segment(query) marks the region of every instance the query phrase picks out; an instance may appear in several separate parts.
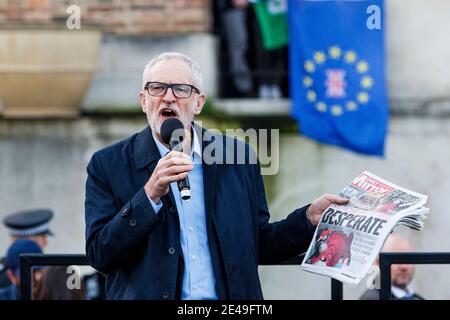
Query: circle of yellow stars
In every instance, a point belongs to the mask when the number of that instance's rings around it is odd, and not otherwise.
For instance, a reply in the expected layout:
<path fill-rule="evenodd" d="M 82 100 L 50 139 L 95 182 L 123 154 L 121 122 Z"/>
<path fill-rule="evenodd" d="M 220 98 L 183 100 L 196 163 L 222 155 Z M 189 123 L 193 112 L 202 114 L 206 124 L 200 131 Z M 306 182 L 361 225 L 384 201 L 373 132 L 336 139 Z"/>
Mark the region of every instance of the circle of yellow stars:
<path fill-rule="evenodd" d="M 307 74 L 303 78 L 303 86 L 307 89 L 306 93 L 306 97 L 309 102 L 314 103 L 315 107 L 319 112 L 324 113 L 328 111 L 335 116 L 340 116 L 346 111 L 357 111 L 360 105 L 366 105 L 370 100 L 370 96 L 367 91 L 371 89 L 374 84 L 374 80 L 368 73 L 370 67 L 367 61 L 359 58 L 356 52 L 352 50 L 344 51 L 338 45 L 334 45 L 329 47 L 327 52 L 323 51 L 314 51 L 312 59 L 304 61 L 304 68 Z M 347 64 L 354 66 L 357 74 L 361 76 L 359 80 L 360 88 L 361 89 L 356 95 L 356 99 L 347 101 L 344 105 L 337 104 L 329 105 L 321 101 L 317 101 L 317 95 L 313 88 L 314 82 L 312 75 L 316 70 L 316 66 L 321 66 L 328 60 L 342 60 Z"/>

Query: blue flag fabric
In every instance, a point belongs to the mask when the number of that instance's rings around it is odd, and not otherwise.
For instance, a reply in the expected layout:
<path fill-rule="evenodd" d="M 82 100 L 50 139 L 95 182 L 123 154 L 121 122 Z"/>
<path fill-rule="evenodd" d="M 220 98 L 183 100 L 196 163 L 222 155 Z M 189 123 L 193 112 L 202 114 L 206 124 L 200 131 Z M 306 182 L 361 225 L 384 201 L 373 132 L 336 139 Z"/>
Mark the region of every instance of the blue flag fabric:
<path fill-rule="evenodd" d="M 292 116 L 298 120 L 300 131 L 305 135 L 320 142 L 339 146 L 360 153 L 383 156 L 388 114 L 388 107 L 385 81 L 383 20 L 380 24 L 381 28 L 373 28 L 373 11 L 368 7 L 375 5 L 382 11 L 378 17 L 383 17 L 383 0 L 371 0 L 323 1 L 317 0 L 289 0 L 288 10 L 290 46 L 289 51 L 291 96 L 293 105 Z"/>

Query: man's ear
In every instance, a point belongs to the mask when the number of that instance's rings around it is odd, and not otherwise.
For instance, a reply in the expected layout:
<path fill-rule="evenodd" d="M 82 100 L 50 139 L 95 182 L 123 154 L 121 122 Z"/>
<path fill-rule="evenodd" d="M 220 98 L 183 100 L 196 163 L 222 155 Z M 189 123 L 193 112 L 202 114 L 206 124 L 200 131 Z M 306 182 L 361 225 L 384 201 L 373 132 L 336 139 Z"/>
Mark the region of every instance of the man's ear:
<path fill-rule="evenodd" d="M 19 281 L 19 280 L 18 276 L 17 278 L 13 271 L 9 270 L 7 270 L 6 273 L 9 280 L 12 284 L 17 285 L 18 285 Z"/>
<path fill-rule="evenodd" d="M 146 103 L 146 96 L 144 91 L 140 91 L 139 96 L 140 103 L 142 108 L 142 111 L 145 113 L 147 113 L 147 107 L 145 101 Z"/>
<path fill-rule="evenodd" d="M 199 115 L 201 112 L 203 108 L 206 101 L 206 98 L 204 94 L 200 94 L 197 101 L 194 112 L 195 115 Z"/>

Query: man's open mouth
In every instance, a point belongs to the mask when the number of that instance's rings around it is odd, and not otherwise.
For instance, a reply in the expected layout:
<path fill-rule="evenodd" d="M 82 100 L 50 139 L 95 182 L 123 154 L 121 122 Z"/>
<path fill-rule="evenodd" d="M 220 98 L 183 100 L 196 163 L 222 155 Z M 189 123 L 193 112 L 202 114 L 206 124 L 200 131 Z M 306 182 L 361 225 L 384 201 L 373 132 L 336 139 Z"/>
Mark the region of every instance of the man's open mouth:
<path fill-rule="evenodd" d="M 177 115 L 175 111 L 171 109 L 166 108 L 161 111 L 161 115 L 165 118 L 176 117 Z"/>

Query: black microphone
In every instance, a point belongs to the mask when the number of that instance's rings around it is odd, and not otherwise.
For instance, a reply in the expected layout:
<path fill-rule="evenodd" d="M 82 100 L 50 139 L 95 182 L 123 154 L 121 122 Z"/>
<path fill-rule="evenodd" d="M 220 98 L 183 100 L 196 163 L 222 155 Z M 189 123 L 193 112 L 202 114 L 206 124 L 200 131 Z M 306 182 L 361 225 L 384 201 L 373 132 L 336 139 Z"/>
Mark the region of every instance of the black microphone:
<path fill-rule="evenodd" d="M 162 123 L 160 133 L 161 131 L 161 138 L 165 144 L 169 145 L 170 149 L 174 151 L 183 152 L 182 142 L 185 134 L 183 125 L 181 121 L 176 118 L 169 118 Z M 189 200 L 191 196 L 190 195 L 190 186 L 188 177 L 185 178 L 177 182 L 179 191 L 183 200 Z"/>

